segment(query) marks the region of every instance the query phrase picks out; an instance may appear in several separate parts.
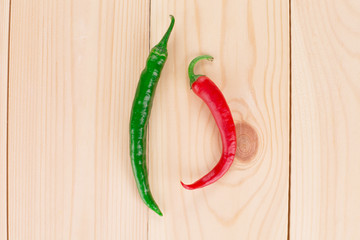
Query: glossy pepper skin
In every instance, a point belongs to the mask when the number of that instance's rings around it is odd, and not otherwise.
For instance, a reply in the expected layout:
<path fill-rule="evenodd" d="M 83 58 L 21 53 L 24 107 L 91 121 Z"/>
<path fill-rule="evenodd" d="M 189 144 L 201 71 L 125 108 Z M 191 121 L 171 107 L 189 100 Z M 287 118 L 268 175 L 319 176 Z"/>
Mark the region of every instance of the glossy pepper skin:
<path fill-rule="evenodd" d="M 155 92 L 160 76 L 168 55 L 167 48 L 167 43 L 172 30 L 174 26 L 175 20 L 173 16 L 171 16 L 171 23 L 167 31 L 159 43 L 152 48 L 147 60 L 145 69 L 142 71 L 133 102 L 130 119 L 130 155 L 132 168 L 139 194 L 146 205 L 162 217 L 162 214 L 151 193 L 148 178 L 148 173 L 146 163 L 146 146 L 147 128 Z"/>
<path fill-rule="evenodd" d="M 222 177 L 228 170 L 232 164 L 235 156 L 236 148 L 236 133 L 235 126 L 231 112 L 225 99 L 219 88 L 207 77 L 203 75 L 195 75 L 193 71 L 194 66 L 199 60 L 206 59 L 212 61 L 212 56 L 204 55 L 196 58 L 190 63 L 188 71 L 189 71 L 190 85 L 194 93 L 202 99 L 206 103 L 212 114 L 220 131 L 223 149 L 221 158 L 215 167 L 207 174 L 192 184 L 187 185 L 182 182 L 181 183 L 184 188 L 191 190 L 201 188 L 213 183 Z"/>

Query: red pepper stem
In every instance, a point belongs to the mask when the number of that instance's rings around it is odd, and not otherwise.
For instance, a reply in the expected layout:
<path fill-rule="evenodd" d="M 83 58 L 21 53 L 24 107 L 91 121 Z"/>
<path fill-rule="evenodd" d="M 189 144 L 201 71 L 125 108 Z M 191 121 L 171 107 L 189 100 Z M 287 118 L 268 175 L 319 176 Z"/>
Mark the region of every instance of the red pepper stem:
<path fill-rule="evenodd" d="M 201 60 L 204 59 L 211 61 L 213 61 L 214 58 L 212 56 L 208 55 L 202 55 L 193 59 L 189 65 L 188 69 L 188 73 L 190 80 L 190 87 L 191 89 L 193 84 L 197 79 L 197 78 L 205 75 L 198 75 L 194 74 L 194 68 L 196 63 Z"/>
<path fill-rule="evenodd" d="M 160 41 L 155 47 L 160 48 L 166 48 L 168 40 L 175 23 L 175 19 L 173 15 L 170 15 L 171 21 L 171 22 L 166 32 L 163 37 Z"/>

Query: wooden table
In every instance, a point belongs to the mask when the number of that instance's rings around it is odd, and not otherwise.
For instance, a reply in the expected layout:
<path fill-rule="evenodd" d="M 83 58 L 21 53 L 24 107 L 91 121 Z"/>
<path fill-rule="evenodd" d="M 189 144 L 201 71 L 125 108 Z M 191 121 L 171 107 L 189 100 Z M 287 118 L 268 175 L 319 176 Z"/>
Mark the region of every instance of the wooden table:
<path fill-rule="evenodd" d="M 256 1 L 230 0 L 217 1 L 115 0 L 0 0 L 0 239 L 20 240 L 79 239 L 147 239 L 152 240 L 171 239 L 247 239 L 338 240 L 360 239 L 360 0 L 260 0 Z M 149 127 L 149 168 L 150 182 L 154 196 L 165 215 L 161 218 L 147 209 L 138 196 L 130 167 L 128 136 L 129 114 L 137 82 L 150 48 L 157 43 L 169 24 L 169 13 L 176 17 L 175 28 L 169 42 L 169 56 L 158 86 Z M 225 94 L 238 126 L 238 153 L 232 168 L 220 181 L 202 190 L 186 191 L 178 181 L 193 182 L 213 167 L 222 153 L 219 133 L 208 109 L 189 89 L 187 66 L 190 60 L 199 54 L 212 54 L 216 61 L 200 63 L 196 71 L 210 76 Z"/>

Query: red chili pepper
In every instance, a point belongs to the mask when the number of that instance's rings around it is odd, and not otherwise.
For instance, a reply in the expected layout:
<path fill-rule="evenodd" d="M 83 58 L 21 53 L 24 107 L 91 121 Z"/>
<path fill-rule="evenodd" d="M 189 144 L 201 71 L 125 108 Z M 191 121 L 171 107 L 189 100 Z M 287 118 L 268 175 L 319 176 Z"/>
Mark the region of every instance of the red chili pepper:
<path fill-rule="evenodd" d="M 231 112 L 225 99 L 219 88 L 207 77 L 203 75 L 195 75 L 193 71 L 195 65 L 199 60 L 206 59 L 212 61 L 213 57 L 207 55 L 203 55 L 193 59 L 189 66 L 188 71 L 190 81 L 190 85 L 195 94 L 197 95 L 206 103 L 212 114 L 220 131 L 223 150 L 221 158 L 215 167 L 207 174 L 197 181 L 192 184 L 187 185 L 182 182 L 181 183 L 184 188 L 191 190 L 204 187 L 215 182 L 223 176 L 229 169 L 234 159 L 236 150 L 236 134 L 235 125 L 232 117 Z"/>

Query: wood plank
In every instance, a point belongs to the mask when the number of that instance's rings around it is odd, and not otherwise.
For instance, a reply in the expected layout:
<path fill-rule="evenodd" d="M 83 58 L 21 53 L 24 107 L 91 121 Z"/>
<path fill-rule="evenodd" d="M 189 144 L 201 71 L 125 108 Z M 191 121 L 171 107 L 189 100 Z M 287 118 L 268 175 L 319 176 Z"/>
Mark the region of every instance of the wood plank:
<path fill-rule="evenodd" d="M 149 2 L 144 0 L 130 1 L 88 1 L 84 0 L 72 1 L 39 0 L 35 1 L 12 0 L 10 85 L 9 128 L 9 230 L 10 239 L 146 239 L 147 221 L 147 209 L 139 198 L 131 172 L 128 150 L 128 121 L 133 92 L 148 53 L 149 37 Z"/>
<path fill-rule="evenodd" d="M 360 1 L 342 1 L 322 0 L 318 1 L 304 0 L 292 0 L 292 9 L 292 126 L 291 195 L 290 239 L 326 240 L 339 239 L 360 239 L 360 210 L 359 206 L 360 198 L 360 114 L 359 110 L 360 106 Z"/>
<path fill-rule="evenodd" d="M 7 148 L 7 102 L 8 98 L 7 94 L 8 88 L 8 81 L 7 77 L 8 71 L 8 51 L 9 17 L 9 0 L 0 0 L 0 239 L 7 239 L 7 172 L 7 158 L 6 154 Z"/>
<path fill-rule="evenodd" d="M 288 1 L 238 1 L 234 0 L 222 1 L 175 1 L 151 0 L 151 12 L 150 41 L 152 46 L 160 39 L 169 23 L 168 14 L 174 14 L 176 18 L 175 28 L 169 43 L 169 58 L 159 83 L 150 121 L 150 181 L 154 195 L 164 213 L 164 217 L 160 218 L 153 213 L 149 213 L 149 239 L 287 239 L 288 204 L 289 120 L 289 12 Z M 229 172 L 218 182 L 201 190 L 189 191 L 181 188 L 180 179 L 189 184 L 202 176 L 215 165 L 221 154 L 221 145 L 218 130 L 208 109 L 195 94 L 190 91 L 187 73 L 187 66 L 191 59 L 200 54 L 212 54 L 215 58 L 213 63 L 206 62 L 200 63 L 196 72 L 206 74 L 220 87 L 229 103 L 239 130 L 239 140 L 237 157 Z"/>

